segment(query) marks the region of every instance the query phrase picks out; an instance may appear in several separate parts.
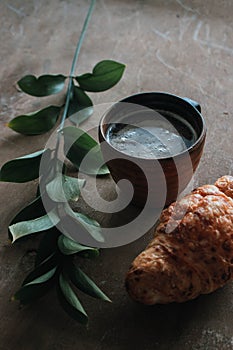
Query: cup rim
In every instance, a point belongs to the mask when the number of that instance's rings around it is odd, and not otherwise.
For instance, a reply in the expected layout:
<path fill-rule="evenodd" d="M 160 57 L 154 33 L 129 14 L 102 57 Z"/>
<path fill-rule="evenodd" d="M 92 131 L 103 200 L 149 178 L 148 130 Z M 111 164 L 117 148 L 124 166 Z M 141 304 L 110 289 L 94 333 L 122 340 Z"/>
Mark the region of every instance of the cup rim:
<path fill-rule="evenodd" d="M 156 160 L 162 162 L 171 160 L 176 157 L 177 159 L 187 153 L 193 152 L 204 139 L 205 139 L 207 130 L 206 124 L 202 113 L 189 102 L 183 98 L 177 95 L 166 92 L 159 92 L 150 91 L 146 92 L 140 92 L 126 97 L 120 100 L 115 102 L 103 115 L 100 120 L 99 125 L 99 131 L 102 137 L 112 149 L 117 152 L 121 155 L 127 156 L 129 158 L 134 158 L 139 159 L 145 161 L 152 161 Z M 171 156 L 167 157 L 155 158 L 157 157 L 151 158 L 146 158 L 127 154 L 114 147 L 107 139 L 103 127 L 106 124 L 110 124 L 104 122 L 106 118 L 111 111 L 114 106 L 118 103 L 126 102 L 127 103 L 138 104 L 134 102 L 127 101 L 128 99 L 135 98 L 143 96 L 144 95 L 146 96 L 151 95 L 156 95 L 157 97 L 161 96 L 165 96 L 176 99 L 178 103 L 181 102 L 185 107 L 192 108 L 199 117 L 202 123 L 201 128 L 201 132 L 199 136 L 195 142 L 183 151 Z M 147 107 L 149 110 L 153 108 Z M 138 103 L 139 106 L 143 104 Z"/>

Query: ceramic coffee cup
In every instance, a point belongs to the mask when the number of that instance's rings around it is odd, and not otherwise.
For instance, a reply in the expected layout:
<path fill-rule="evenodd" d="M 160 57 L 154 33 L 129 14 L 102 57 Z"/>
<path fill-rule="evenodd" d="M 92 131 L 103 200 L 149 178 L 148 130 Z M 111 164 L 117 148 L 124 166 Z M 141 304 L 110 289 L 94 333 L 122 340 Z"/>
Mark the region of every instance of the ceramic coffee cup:
<path fill-rule="evenodd" d="M 199 163 L 203 150 L 206 134 L 206 128 L 199 104 L 187 98 L 182 98 L 178 96 L 167 93 L 155 92 L 146 92 L 130 96 L 116 103 L 105 113 L 100 122 L 99 127 L 99 139 L 103 156 L 109 168 L 112 177 L 122 191 L 127 195 L 127 191 L 125 186 L 125 182 L 119 180 L 128 180 L 133 188 L 132 202 L 138 206 L 143 207 L 149 201 L 149 205 L 153 207 L 163 207 L 176 200 L 178 195 L 183 191 L 190 181 Z M 188 129 L 191 136 L 189 142 L 185 144 L 183 148 L 171 150 L 171 154 L 162 154 L 153 156 L 153 152 L 147 155 L 147 147 L 144 151 L 144 155 L 132 153 L 120 149 L 111 139 L 111 135 L 116 135 L 118 130 L 122 129 L 123 125 L 132 124 L 137 128 L 142 125 L 149 118 L 151 123 L 155 122 L 159 118 L 165 118 L 171 125 L 177 135 L 180 133 L 183 138 L 183 129 Z M 146 146 L 143 139 L 141 139 L 142 147 Z M 164 131 L 169 136 L 169 131 Z"/>

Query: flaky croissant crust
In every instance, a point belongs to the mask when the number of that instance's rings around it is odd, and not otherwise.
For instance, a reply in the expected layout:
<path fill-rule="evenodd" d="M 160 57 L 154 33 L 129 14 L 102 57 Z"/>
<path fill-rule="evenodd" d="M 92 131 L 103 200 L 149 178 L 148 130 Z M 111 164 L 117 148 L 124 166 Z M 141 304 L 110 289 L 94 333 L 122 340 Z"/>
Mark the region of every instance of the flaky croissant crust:
<path fill-rule="evenodd" d="M 162 212 L 159 224 L 156 229 L 154 238 L 148 246 L 133 262 L 131 267 L 126 276 L 126 287 L 130 296 L 135 300 L 145 304 L 184 302 L 195 298 L 201 294 L 210 293 L 224 285 L 233 278 L 233 176 L 224 176 L 216 181 L 215 185 L 206 185 L 198 188 L 182 199 L 172 204 Z"/>

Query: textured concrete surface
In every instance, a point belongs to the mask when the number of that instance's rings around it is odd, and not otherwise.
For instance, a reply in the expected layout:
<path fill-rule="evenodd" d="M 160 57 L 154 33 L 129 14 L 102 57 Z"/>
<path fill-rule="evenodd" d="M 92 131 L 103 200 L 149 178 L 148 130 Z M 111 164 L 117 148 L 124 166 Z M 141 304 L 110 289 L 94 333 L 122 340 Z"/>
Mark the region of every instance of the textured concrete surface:
<path fill-rule="evenodd" d="M 166 91 L 195 99 L 201 104 L 208 128 L 207 142 L 202 160 L 194 180 L 195 185 L 214 182 L 218 176 L 233 173 L 232 149 L 233 135 L 232 118 L 233 102 L 232 98 L 233 82 L 233 2 L 225 0 L 175 0 L 127 0 L 98 0 L 96 8 L 81 52 L 77 72 L 90 71 L 95 63 L 103 59 L 115 59 L 128 65 L 123 80 L 110 91 L 92 96 L 95 103 L 111 102 L 140 91 Z M 36 238 L 10 247 L 7 236 L 7 225 L 18 209 L 35 195 L 36 181 L 28 184 L 16 184 L 0 183 L 1 240 L 0 245 L 0 349 L 50 349 L 121 350 L 125 349 L 162 350 L 209 350 L 218 349 L 227 350 L 233 348 L 233 285 L 230 284 L 213 294 L 182 305 L 146 307 L 137 305 L 128 298 L 123 285 L 124 275 L 133 257 L 146 246 L 150 234 L 136 242 L 121 248 L 104 250 L 98 260 L 85 262 L 84 268 L 102 287 L 114 302 L 109 304 L 83 297 L 87 311 L 90 315 L 90 323 L 87 329 L 72 321 L 60 308 L 53 292 L 29 307 L 19 309 L 17 304 L 9 301 L 13 293 L 20 285 L 26 273 L 30 271 L 34 260 L 34 253 L 38 242 Z M 0 70 L 1 127 L 0 132 L 0 165 L 10 159 L 42 148 L 49 135 L 34 137 L 21 136 L 8 129 L 4 124 L 17 115 L 40 108 L 47 100 L 26 97 L 16 90 L 15 82 L 25 74 L 63 73 L 68 74 L 75 47 L 89 3 L 85 0 L 49 1 L 4 0 L 0 2 L 1 30 L 0 50 L 1 59 Z M 111 186 L 111 180 L 107 179 L 98 184 L 102 193 L 107 192 Z"/>

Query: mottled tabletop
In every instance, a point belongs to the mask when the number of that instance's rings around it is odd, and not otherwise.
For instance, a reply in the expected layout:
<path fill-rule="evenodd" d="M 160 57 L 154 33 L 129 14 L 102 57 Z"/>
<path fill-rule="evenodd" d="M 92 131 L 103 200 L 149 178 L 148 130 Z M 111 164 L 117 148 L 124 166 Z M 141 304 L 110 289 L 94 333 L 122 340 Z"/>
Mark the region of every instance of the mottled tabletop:
<path fill-rule="evenodd" d="M 165 91 L 194 99 L 200 103 L 208 129 L 206 143 L 202 159 L 191 185 L 195 186 L 213 182 L 220 176 L 233 173 L 232 147 L 233 141 L 232 113 L 233 107 L 232 93 L 233 89 L 233 2 L 229 0 L 192 0 L 127 0 L 98 0 L 80 55 L 77 70 L 79 74 L 90 71 L 99 60 L 112 59 L 126 64 L 126 71 L 120 83 L 110 90 L 99 94 L 91 94 L 96 105 L 113 102 L 137 92 L 146 91 Z M 117 248 L 103 249 L 98 260 L 83 260 L 83 268 L 102 288 L 112 300 L 111 304 L 81 296 L 90 317 L 88 328 L 82 326 L 68 317 L 60 307 L 54 291 L 28 307 L 20 308 L 18 303 L 9 301 L 25 276 L 32 268 L 38 243 L 37 237 L 12 245 L 8 241 L 7 228 L 15 213 L 35 196 L 37 181 L 25 184 L 0 183 L 1 212 L 0 272 L 0 349 L 34 350 L 51 349 L 109 350 L 138 349 L 210 350 L 217 349 L 227 350 L 233 348 L 233 287 L 232 283 L 214 293 L 183 304 L 147 307 L 136 304 L 129 299 L 124 287 L 124 276 L 133 258 L 144 249 L 151 237 L 152 230 L 133 243 Z M 30 137 L 17 134 L 5 125 L 16 116 L 42 107 L 46 102 L 42 99 L 28 97 L 16 90 L 16 82 L 26 74 L 68 74 L 75 48 L 89 4 L 86 0 L 50 1 L 2 0 L 0 4 L 1 22 L 0 53 L 1 57 L 0 74 L 1 123 L 0 136 L 0 165 L 13 158 L 42 149 L 49 137 L 48 133 L 40 136 Z M 107 198 L 113 185 L 111 177 L 98 180 L 99 192 Z M 85 124 L 90 128 L 98 124 L 100 115 Z M 106 216 L 104 212 L 98 216 L 101 222 L 107 221 Z M 98 205 L 98 199 L 92 196 L 93 204 Z"/>

